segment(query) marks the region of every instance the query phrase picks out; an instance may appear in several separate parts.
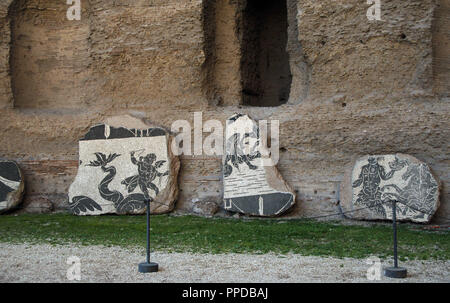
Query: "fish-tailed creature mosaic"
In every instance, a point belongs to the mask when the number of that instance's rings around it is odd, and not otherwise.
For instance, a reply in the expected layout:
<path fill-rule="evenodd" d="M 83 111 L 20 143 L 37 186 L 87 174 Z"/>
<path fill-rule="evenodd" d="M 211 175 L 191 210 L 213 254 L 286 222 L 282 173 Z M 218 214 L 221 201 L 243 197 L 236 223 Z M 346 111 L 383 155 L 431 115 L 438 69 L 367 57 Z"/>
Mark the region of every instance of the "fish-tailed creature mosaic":
<path fill-rule="evenodd" d="M 127 178 L 121 182 L 127 187 L 129 193 L 133 192 L 138 184 L 143 193 L 133 193 L 126 196 L 116 190 L 110 190 L 109 185 L 115 177 L 117 173 L 116 167 L 109 165 L 112 161 L 121 155 L 113 153 L 108 156 L 102 153 L 95 153 L 96 159 L 85 166 L 100 167 L 106 175 L 99 184 L 98 189 L 101 197 L 106 200 L 112 202 L 118 213 L 123 213 L 136 212 L 145 208 L 145 200 L 149 198 L 151 202 L 159 192 L 159 188 L 153 182 L 156 177 L 166 176 L 168 172 L 162 174 L 157 171 L 157 168 L 161 167 L 165 161 L 157 161 L 154 166 L 153 164 L 157 157 L 153 154 L 150 154 L 137 160 L 132 152 L 131 158 L 131 162 L 138 166 L 138 175 Z M 75 196 L 69 206 L 72 213 L 78 214 L 89 211 L 102 210 L 101 206 L 92 199 L 86 196 Z M 148 191 L 149 188 L 155 192 L 155 196 L 151 196 Z"/>
<path fill-rule="evenodd" d="M 386 217 L 386 212 L 383 206 L 384 202 L 382 198 L 383 193 L 380 187 L 380 184 L 382 180 L 386 181 L 392 178 L 395 172 L 401 170 L 406 165 L 406 161 L 401 161 L 397 158 L 392 162 L 389 163 L 391 171 L 387 173 L 384 167 L 378 163 L 378 159 L 369 156 L 368 163 L 362 167 L 358 179 L 354 181 L 352 186 L 355 188 L 362 186 L 355 204 L 359 205 L 363 205 L 371 209 L 375 212 L 384 217 Z"/>
<path fill-rule="evenodd" d="M 258 149 L 260 140 L 259 135 L 259 127 L 255 124 L 252 131 L 241 134 L 242 133 L 236 133 L 230 136 L 227 140 L 226 148 L 227 150 L 227 154 L 224 161 L 224 177 L 229 177 L 233 171 L 233 167 L 239 170 L 240 164 L 246 164 L 250 170 L 254 170 L 258 167 L 251 163 L 254 159 L 261 158 L 261 154 Z M 251 146 L 249 146 L 249 139 L 251 138 L 256 139 L 256 142 Z"/>

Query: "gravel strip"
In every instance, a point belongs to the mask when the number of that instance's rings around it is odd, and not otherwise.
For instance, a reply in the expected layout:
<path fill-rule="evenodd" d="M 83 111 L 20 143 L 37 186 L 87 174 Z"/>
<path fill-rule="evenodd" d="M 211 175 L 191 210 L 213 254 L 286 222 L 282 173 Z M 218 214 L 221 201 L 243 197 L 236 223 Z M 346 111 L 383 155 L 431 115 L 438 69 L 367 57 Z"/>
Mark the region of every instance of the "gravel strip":
<path fill-rule="evenodd" d="M 274 282 L 371 282 L 365 277 L 369 266 L 364 259 L 341 259 L 294 255 L 281 255 L 267 254 L 263 255 L 231 254 L 212 255 L 208 254 L 171 253 L 155 252 L 152 256 L 152 260 L 160 264 L 160 272 L 146 275 L 137 273 L 137 265 L 145 259 L 145 251 L 138 249 L 125 249 L 118 247 L 86 246 L 69 245 L 63 246 L 16 244 L 0 243 L 0 282 L 71 282 L 66 278 L 67 270 L 70 266 L 66 262 L 69 257 L 76 256 L 81 259 L 81 282 L 215 282 L 223 283 Z M 398 280 L 381 277 L 381 282 L 450 282 L 450 261 L 410 261 L 401 263 L 408 269 L 408 279 Z M 390 266 L 389 262 L 383 261 L 382 266 Z"/>

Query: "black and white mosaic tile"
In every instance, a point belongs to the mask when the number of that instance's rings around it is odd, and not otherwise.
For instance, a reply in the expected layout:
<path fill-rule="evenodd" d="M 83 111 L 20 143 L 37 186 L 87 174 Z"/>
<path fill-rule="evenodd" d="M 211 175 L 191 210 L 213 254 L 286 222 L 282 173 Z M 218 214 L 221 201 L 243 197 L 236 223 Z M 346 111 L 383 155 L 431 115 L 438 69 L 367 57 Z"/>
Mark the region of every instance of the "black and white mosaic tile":
<path fill-rule="evenodd" d="M 145 200 L 149 199 L 153 202 L 166 187 L 171 176 L 170 171 L 170 161 L 168 151 L 168 137 L 166 131 L 160 128 L 136 129 L 129 129 L 122 127 L 113 127 L 106 124 L 102 124 L 92 127 L 89 131 L 79 142 L 79 168 L 77 176 L 69 190 L 69 203 L 71 212 L 78 215 L 96 215 L 113 213 L 122 214 L 139 214 L 145 211 Z"/>
<path fill-rule="evenodd" d="M 226 125 L 226 146 L 223 161 L 224 205 L 224 209 L 228 211 L 237 212 L 249 215 L 260 216 L 275 216 L 280 215 L 285 212 L 293 206 L 295 202 L 295 195 L 278 172 L 276 166 L 263 166 L 261 160 L 263 156 L 260 134 L 258 124 L 247 115 L 241 114 L 236 114 L 228 119 Z"/>
<path fill-rule="evenodd" d="M 0 213 L 10 210 L 18 206 L 21 202 L 24 190 L 24 182 L 22 174 L 18 164 L 13 161 L 4 160 L 0 160 Z"/>
<path fill-rule="evenodd" d="M 439 206 L 439 183 L 430 170 L 428 165 L 411 156 L 402 154 L 389 154 L 387 155 L 370 155 L 359 158 L 354 164 L 352 169 L 347 173 L 341 189 L 342 196 L 341 205 L 344 211 L 358 210 L 363 207 L 368 209 L 347 214 L 350 217 L 358 219 L 392 220 L 392 201 L 398 201 L 396 215 L 399 220 L 424 223 L 429 222 Z"/>

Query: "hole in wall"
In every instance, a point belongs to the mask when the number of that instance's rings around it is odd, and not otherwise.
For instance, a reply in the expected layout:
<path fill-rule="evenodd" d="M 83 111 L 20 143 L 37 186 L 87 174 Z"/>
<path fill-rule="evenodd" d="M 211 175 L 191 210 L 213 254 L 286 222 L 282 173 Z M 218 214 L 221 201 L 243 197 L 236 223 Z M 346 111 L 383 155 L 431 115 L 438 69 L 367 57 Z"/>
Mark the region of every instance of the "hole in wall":
<path fill-rule="evenodd" d="M 203 88 L 205 96 L 212 106 L 278 106 L 288 102 L 291 98 L 295 104 L 307 97 L 309 84 L 309 72 L 307 64 L 302 61 L 304 57 L 301 46 L 298 41 L 297 4 L 294 0 L 271 1 L 267 0 L 216 0 L 212 1 L 204 0 L 203 5 L 202 19 L 203 23 L 205 63 L 203 67 Z M 290 62 L 290 53 L 295 59 Z"/>
<path fill-rule="evenodd" d="M 248 0 L 244 9 L 242 19 L 243 24 L 242 29 L 241 50 L 242 54 L 241 63 L 242 101 L 243 105 L 258 106 L 277 106 L 288 102 L 291 87 L 292 77 L 289 62 L 289 56 L 286 50 L 288 39 L 288 24 L 287 5 L 286 0 L 279 1 L 261 0 Z"/>

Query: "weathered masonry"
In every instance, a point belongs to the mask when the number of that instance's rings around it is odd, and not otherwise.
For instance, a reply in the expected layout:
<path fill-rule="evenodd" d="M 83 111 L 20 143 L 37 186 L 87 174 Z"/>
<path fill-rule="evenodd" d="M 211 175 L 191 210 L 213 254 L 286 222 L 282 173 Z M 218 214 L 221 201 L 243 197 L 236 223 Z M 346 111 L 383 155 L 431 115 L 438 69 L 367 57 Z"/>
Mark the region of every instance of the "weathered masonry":
<path fill-rule="evenodd" d="M 26 211 L 49 211 L 67 208 L 67 190 L 76 176 L 78 161 L 78 140 L 94 125 L 112 116 L 126 114 L 147 118 L 152 124 L 168 128 L 177 119 L 193 120 L 193 112 L 203 112 L 203 120 L 217 119 L 223 122 L 238 111 L 257 119 L 280 120 L 281 148 L 279 171 L 296 193 L 297 204 L 286 216 L 310 216 L 338 211 L 340 195 L 339 188 L 346 167 L 363 155 L 409 154 L 426 163 L 442 183 L 441 200 L 438 216 L 450 217 L 449 105 L 450 91 L 450 0 L 382 1 L 382 21 L 369 21 L 366 15 L 369 6 L 365 0 L 282 0 L 278 1 L 242 0 L 82 0 L 81 21 L 66 19 L 67 1 L 41 0 L 1 0 L 0 8 L 0 113 L 2 118 L 0 156 L 18 162 L 24 174 L 26 184 L 25 205 Z M 179 176 L 180 194 L 174 210 L 190 213 L 193 201 L 222 201 L 221 158 L 182 156 Z"/>

